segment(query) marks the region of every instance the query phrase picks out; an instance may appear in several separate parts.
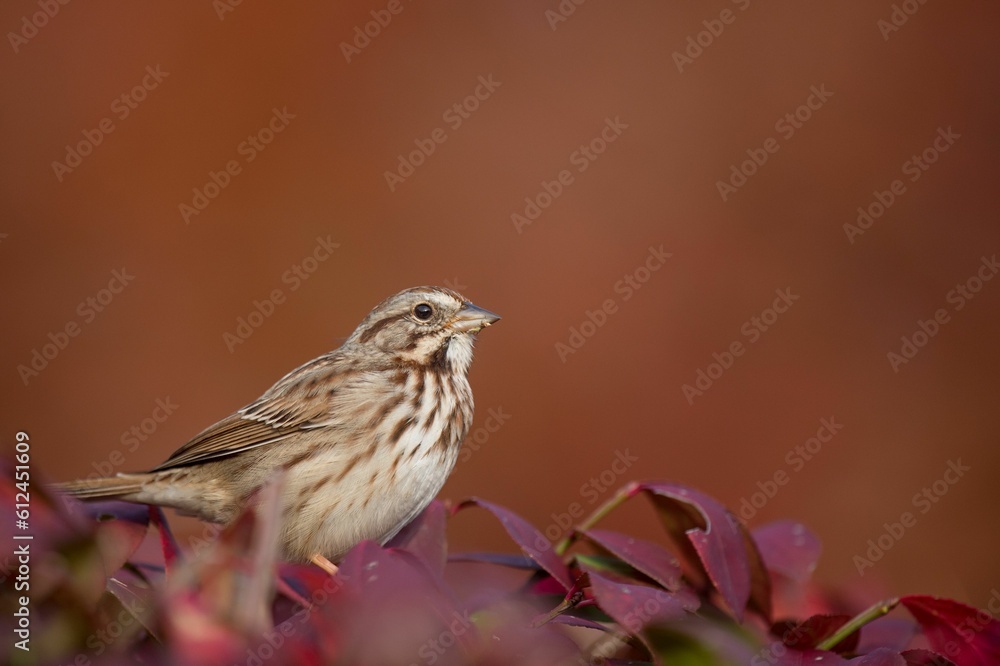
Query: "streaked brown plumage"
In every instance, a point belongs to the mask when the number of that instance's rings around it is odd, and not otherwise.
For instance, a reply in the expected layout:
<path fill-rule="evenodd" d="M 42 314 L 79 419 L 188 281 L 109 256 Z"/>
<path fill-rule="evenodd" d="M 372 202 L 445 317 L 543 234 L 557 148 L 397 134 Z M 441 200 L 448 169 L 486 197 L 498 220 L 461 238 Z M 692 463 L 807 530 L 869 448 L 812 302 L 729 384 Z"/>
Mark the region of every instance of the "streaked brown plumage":
<path fill-rule="evenodd" d="M 386 542 L 431 501 L 450 473 L 473 417 L 473 397 L 467 378 L 476 332 L 500 318 L 473 305 L 455 291 L 438 287 L 418 287 L 401 292 L 377 305 L 341 347 L 294 369 L 255 401 L 200 433 L 159 466 L 148 472 L 58 484 L 57 489 L 82 499 L 114 499 L 172 507 L 210 522 L 226 524 L 238 516 L 258 488 L 280 467 L 288 470 L 283 491 L 282 545 L 286 559 L 304 562 L 319 554 L 335 561 L 364 538 Z"/>

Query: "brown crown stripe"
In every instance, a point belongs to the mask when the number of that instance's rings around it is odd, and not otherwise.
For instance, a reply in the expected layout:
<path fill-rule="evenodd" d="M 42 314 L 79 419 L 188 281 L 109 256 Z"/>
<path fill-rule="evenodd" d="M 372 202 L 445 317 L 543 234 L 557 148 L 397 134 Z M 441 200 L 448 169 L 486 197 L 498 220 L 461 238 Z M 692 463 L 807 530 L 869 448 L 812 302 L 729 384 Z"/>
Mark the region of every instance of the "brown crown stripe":
<path fill-rule="evenodd" d="M 368 342 L 379 333 L 382 329 L 396 321 L 401 319 L 407 315 L 403 314 L 398 314 L 385 317 L 376 321 L 361 333 L 359 337 L 359 342 L 363 344 Z"/>

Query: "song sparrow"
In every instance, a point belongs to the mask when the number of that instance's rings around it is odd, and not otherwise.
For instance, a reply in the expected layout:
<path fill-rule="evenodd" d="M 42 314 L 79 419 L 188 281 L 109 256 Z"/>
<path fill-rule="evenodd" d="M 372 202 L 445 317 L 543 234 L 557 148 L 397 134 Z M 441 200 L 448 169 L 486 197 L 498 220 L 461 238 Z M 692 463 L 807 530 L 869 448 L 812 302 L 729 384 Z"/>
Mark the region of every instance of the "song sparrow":
<path fill-rule="evenodd" d="M 476 332 L 500 319 L 497 315 L 473 305 L 455 291 L 438 287 L 419 287 L 403 291 L 377 305 L 341 347 L 294 369 L 255 401 L 200 433 L 152 471 L 58 484 L 57 489 L 84 500 L 113 499 L 171 507 L 210 522 L 226 524 L 236 518 L 274 470 L 287 469 L 283 495 L 282 549 L 286 560 L 326 562 L 321 556 L 335 561 L 361 540 L 372 539 L 384 543 L 424 509 L 439 491 L 453 467 L 473 417 L 473 396 L 467 380 Z"/>

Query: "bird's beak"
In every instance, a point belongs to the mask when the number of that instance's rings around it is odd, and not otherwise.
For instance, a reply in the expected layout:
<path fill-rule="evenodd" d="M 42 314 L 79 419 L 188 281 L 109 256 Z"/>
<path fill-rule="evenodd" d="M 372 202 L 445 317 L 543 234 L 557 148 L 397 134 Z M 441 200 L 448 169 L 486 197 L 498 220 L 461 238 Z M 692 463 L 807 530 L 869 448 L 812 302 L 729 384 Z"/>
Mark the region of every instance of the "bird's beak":
<path fill-rule="evenodd" d="M 460 309 L 451 324 L 451 329 L 458 333 L 475 332 L 500 320 L 500 316 L 466 301 Z"/>

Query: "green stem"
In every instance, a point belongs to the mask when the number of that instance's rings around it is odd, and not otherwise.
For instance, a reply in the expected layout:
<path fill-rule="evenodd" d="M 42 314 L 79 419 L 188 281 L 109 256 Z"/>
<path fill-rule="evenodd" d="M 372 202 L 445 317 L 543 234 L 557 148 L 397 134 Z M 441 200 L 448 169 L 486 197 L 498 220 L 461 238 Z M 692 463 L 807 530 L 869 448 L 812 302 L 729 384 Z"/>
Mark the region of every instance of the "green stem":
<path fill-rule="evenodd" d="M 575 541 L 578 533 L 583 532 L 591 528 L 608 514 L 627 500 L 636 492 L 636 484 L 632 483 L 624 487 L 620 490 L 611 498 L 598 508 L 555 546 L 555 553 L 559 555 L 563 555 Z"/>
<path fill-rule="evenodd" d="M 893 598 L 876 604 L 856 616 L 845 624 L 832 635 L 818 644 L 816 648 L 820 650 L 830 650 L 850 635 L 868 623 L 887 614 L 899 604 L 899 598 Z"/>

